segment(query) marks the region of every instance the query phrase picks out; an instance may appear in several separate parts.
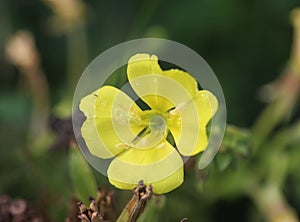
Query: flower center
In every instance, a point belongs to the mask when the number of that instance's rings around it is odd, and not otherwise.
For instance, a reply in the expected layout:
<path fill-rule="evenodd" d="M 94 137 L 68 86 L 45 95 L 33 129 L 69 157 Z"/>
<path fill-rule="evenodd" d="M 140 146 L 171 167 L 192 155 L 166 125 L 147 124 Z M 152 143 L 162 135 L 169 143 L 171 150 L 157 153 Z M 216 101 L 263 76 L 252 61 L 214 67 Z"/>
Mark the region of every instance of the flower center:
<path fill-rule="evenodd" d="M 167 124 L 165 120 L 161 115 L 156 114 L 152 116 L 151 116 L 149 120 L 148 126 L 142 130 L 132 142 L 132 146 L 136 148 L 145 149 L 157 147 L 163 142 L 166 137 L 167 131 Z"/>
<path fill-rule="evenodd" d="M 160 115 L 155 115 L 151 117 L 149 123 L 149 128 L 152 130 L 164 130 L 166 126 L 166 122 L 164 118 Z"/>

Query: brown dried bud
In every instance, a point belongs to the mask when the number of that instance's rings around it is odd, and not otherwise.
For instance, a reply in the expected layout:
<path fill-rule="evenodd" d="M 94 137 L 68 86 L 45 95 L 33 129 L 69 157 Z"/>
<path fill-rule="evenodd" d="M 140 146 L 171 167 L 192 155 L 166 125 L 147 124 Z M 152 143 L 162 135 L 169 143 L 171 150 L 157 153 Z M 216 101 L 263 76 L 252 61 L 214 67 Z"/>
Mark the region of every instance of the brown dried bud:
<path fill-rule="evenodd" d="M 110 222 L 115 221 L 116 217 L 112 206 L 112 198 L 113 192 L 108 192 L 107 190 L 98 188 L 98 194 L 96 200 L 92 197 L 89 198 L 90 202 L 89 207 L 88 209 L 82 202 L 76 202 L 76 204 L 73 203 L 72 206 L 76 206 L 78 210 L 77 211 L 73 211 L 71 212 L 66 220 L 71 222 L 71 218 L 74 218 L 74 215 L 82 221 L 85 222 L 87 221 L 92 222 Z"/>
<path fill-rule="evenodd" d="M 94 212 L 100 213 L 99 212 L 99 210 L 96 205 L 96 201 L 93 199 L 92 198 L 90 205 L 90 209 Z"/>
<path fill-rule="evenodd" d="M 18 31 L 15 35 L 10 38 L 6 46 L 6 55 L 10 62 L 18 67 L 23 70 L 30 70 L 34 69 L 34 70 L 39 66 L 40 60 L 38 52 L 35 45 L 34 39 L 31 33 L 27 31 L 21 30 L 23 31 Z M 29 74 L 32 72 L 25 72 Z"/>
<path fill-rule="evenodd" d="M 89 218 L 84 214 L 81 214 L 77 217 L 79 218 L 83 221 L 81 222 L 90 222 Z"/>
<path fill-rule="evenodd" d="M 24 213 L 26 209 L 27 205 L 25 201 L 21 199 L 19 199 L 12 201 L 10 205 L 9 212 L 13 215 L 18 215 Z"/>
<path fill-rule="evenodd" d="M 120 221 L 129 221 L 133 222 L 137 220 L 144 210 L 147 204 L 151 198 L 152 196 L 152 186 L 150 185 L 148 186 L 144 185 L 143 181 L 139 181 L 138 185 L 137 186 L 133 191 L 133 196 L 124 209 L 119 218 Z"/>
<path fill-rule="evenodd" d="M 87 211 L 87 207 L 81 202 L 78 202 L 77 204 L 79 208 L 80 212 L 81 213 L 85 213 Z"/>
<path fill-rule="evenodd" d="M 33 209 L 25 200 L 21 199 L 12 199 L 8 196 L 6 195 L 2 195 L 4 196 L 0 196 L 0 221 L 2 222 L 11 221 L 16 222 L 31 221 L 38 222 L 45 221 L 46 218 L 42 218 L 42 216 L 35 211 Z"/>
<path fill-rule="evenodd" d="M 100 213 L 95 212 L 92 214 L 91 221 L 94 222 L 102 222 L 103 221 L 100 215 L 98 214 Z"/>

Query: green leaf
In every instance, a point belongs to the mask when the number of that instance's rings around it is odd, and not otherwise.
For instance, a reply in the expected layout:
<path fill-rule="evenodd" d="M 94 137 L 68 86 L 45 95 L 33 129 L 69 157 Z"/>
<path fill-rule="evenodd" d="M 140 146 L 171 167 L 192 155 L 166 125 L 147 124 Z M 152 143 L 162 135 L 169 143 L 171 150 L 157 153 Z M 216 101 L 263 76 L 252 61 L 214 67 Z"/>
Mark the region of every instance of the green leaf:
<path fill-rule="evenodd" d="M 69 156 L 69 161 L 70 173 L 72 182 L 75 192 L 76 196 L 86 205 L 89 205 L 89 200 L 88 202 L 89 197 L 94 196 L 96 195 L 97 189 L 96 181 L 93 174 L 92 173 L 90 168 L 82 154 L 76 144 L 72 144 L 70 149 Z"/>
<path fill-rule="evenodd" d="M 226 170 L 232 161 L 233 159 L 233 157 L 231 153 L 223 153 L 225 154 L 220 154 L 216 156 L 216 159 L 217 167 L 219 171 L 223 171 Z"/>
<path fill-rule="evenodd" d="M 252 144 L 252 134 L 248 130 L 231 125 L 226 126 L 226 130 L 222 144 L 220 152 L 221 152 L 225 153 L 229 151 L 234 153 L 241 157 L 248 157 L 250 153 Z"/>

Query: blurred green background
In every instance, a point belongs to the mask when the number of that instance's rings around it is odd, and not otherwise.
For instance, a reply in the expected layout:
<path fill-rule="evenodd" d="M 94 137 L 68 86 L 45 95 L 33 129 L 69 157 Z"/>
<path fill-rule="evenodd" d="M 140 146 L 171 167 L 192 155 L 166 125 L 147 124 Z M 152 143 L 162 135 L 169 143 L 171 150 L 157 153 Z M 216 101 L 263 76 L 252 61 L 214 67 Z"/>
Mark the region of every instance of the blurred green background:
<path fill-rule="evenodd" d="M 71 111 L 72 94 L 76 83 L 84 69 L 95 57 L 105 50 L 123 41 L 145 37 L 160 37 L 176 41 L 190 47 L 202 56 L 213 69 L 223 88 L 227 106 L 228 122 L 241 127 L 250 127 L 264 106 L 258 97 L 258 91 L 261 86 L 274 80 L 285 67 L 290 53 L 293 32 L 289 17 L 290 11 L 300 4 L 298 0 L 231 0 L 223 1 L 219 0 L 163 1 L 155 0 L 129 1 L 106 1 L 90 0 L 82 1 L 77 9 L 63 5 L 62 10 L 47 1 L 29 0 L 25 1 L 9 0 L 0 0 L 0 41 L 1 47 L 0 68 L 0 194 L 23 198 L 44 210 L 52 221 L 63 221 L 66 216 L 73 190 L 68 168 L 68 154 L 65 148 L 49 153 L 48 149 L 58 136 L 53 133 L 36 137 L 30 128 L 34 112 L 32 95 L 39 92 L 31 92 L 29 79 L 17 65 L 11 63 L 5 54 L 7 42 L 11 36 L 19 30 L 27 30 L 32 34 L 40 57 L 40 69 L 44 72 L 49 88 L 49 101 L 50 113 L 60 117 L 66 117 Z M 212 198 L 196 189 L 194 172 L 188 172 L 184 185 L 167 195 L 166 206 L 161 211 L 161 221 L 178 221 L 186 216 L 192 221 L 261 221 L 261 217 L 253 204 L 246 195 L 230 195 L 220 198 Z M 300 213 L 300 199 L 295 198 L 294 191 L 300 193 L 299 184 L 293 180 L 285 186 L 287 197 L 295 209 Z M 98 186 L 109 186 L 105 179 L 93 170 Z M 130 195 L 129 191 L 123 198 L 121 193 L 117 204 L 120 209 Z M 218 186 L 222 187 L 222 182 L 220 178 Z M 229 171 L 234 174 L 234 168 Z M 220 172 L 219 177 L 225 177 Z"/>

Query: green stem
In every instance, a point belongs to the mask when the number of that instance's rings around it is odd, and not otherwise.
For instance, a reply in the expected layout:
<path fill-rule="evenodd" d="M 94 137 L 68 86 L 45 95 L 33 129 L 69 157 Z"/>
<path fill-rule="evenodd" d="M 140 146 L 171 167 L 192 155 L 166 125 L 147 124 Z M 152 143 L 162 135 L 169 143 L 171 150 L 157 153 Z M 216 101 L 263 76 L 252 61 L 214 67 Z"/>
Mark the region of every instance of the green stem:
<path fill-rule="evenodd" d="M 255 140 L 254 143 L 254 152 L 256 152 L 259 148 L 267 139 L 275 127 L 285 119 L 292 111 L 296 103 L 299 96 L 300 86 L 300 8 L 292 12 L 293 18 L 294 38 L 293 40 L 291 54 L 287 67 L 279 78 L 275 81 L 272 84 L 276 91 L 275 100 L 266 107 L 255 123 L 252 128 Z"/>
<path fill-rule="evenodd" d="M 293 209 L 289 206 L 287 202 L 279 188 L 276 184 L 269 184 L 267 185 L 253 188 L 250 194 L 250 196 L 255 204 L 259 209 L 264 216 L 266 221 L 271 222 L 297 222 L 298 220 L 297 216 Z"/>
<path fill-rule="evenodd" d="M 67 64 L 67 82 L 68 86 L 67 91 L 67 95 L 71 95 L 73 96 L 76 85 L 81 75 L 88 63 L 88 46 L 86 33 L 85 28 L 85 26 L 82 26 L 78 27 L 72 31 L 67 32 L 66 36 L 67 46 L 67 53 L 68 51 L 67 59 L 68 57 Z"/>

